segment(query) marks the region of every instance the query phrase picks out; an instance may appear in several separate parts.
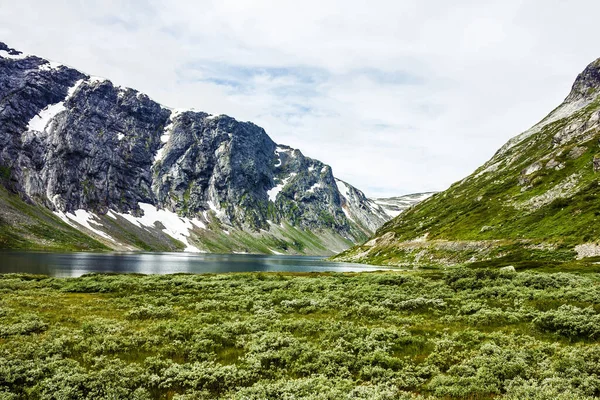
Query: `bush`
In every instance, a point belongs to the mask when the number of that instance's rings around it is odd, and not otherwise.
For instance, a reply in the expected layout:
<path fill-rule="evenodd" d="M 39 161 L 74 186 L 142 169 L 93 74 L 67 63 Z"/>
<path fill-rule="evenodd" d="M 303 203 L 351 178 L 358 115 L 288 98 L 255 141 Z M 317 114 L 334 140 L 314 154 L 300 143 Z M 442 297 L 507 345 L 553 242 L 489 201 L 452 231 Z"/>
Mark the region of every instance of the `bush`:
<path fill-rule="evenodd" d="M 597 314 L 592 307 L 584 308 L 568 305 L 561 305 L 558 309 L 545 312 L 539 315 L 533 322 L 540 330 L 547 332 L 551 332 L 574 339 L 575 338 L 596 339 L 600 338 L 600 314 Z"/>
<path fill-rule="evenodd" d="M 22 314 L 20 318 L 13 323 L 5 324 L 0 325 L 0 336 L 5 338 L 14 335 L 25 335 L 44 332 L 48 328 L 48 324 L 43 321 L 37 315 L 33 314 Z"/>
<path fill-rule="evenodd" d="M 145 306 L 134 308 L 125 314 L 125 318 L 131 320 L 137 320 L 160 319 L 166 319 L 174 317 L 175 313 L 171 306 L 156 306 L 148 305 L 150 306 Z"/>

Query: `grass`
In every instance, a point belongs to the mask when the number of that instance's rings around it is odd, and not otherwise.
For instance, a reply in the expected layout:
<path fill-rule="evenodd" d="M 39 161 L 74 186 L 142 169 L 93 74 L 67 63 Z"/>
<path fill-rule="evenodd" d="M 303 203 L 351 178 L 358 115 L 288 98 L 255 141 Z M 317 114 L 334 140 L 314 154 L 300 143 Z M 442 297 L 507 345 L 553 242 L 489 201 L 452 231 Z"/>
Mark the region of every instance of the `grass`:
<path fill-rule="evenodd" d="M 0 185 L 0 249 L 20 249 L 60 251 L 76 251 L 81 250 L 92 251 L 108 249 L 105 245 L 87 236 L 66 224 L 47 209 L 29 204 Z"/>
<path fill-rule="evenodd" d="M 496 399 L 580 399 L 600 397 L 600 344 L 600 280 L 597 273 L 541 273 L 542 268 L 514 273 L 477 265 L 470 268 L 409 272 L 346 273 L 254 273 L 211 275 L 88 275 L 78 278 L 56 278 L 19 274 L 0 275 L 0 398 L 17 398 L 256 399 L 371 399 Z"/>

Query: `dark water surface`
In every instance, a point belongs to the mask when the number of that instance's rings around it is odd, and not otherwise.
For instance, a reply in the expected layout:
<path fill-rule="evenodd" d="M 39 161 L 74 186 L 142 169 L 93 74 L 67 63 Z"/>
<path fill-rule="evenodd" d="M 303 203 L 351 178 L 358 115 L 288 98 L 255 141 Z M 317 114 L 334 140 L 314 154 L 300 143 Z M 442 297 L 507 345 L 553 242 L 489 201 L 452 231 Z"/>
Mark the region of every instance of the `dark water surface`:
<path fill-rule="evenodd" d="M 166 253 L 58 253 L 32 252 L 14 252 L 0 252 L 0 273 L 30 273 L 61 277 L 73 277 L 93 272 L 160 274 L 187 273 L 265 272 L 269 271 L 286 272 L 351 272 L 372 271 L 386 269 L 385 267 L 372 267 L 359 264 L 327 262 L 321 257 L 270 255 L 222 254 Z"/>

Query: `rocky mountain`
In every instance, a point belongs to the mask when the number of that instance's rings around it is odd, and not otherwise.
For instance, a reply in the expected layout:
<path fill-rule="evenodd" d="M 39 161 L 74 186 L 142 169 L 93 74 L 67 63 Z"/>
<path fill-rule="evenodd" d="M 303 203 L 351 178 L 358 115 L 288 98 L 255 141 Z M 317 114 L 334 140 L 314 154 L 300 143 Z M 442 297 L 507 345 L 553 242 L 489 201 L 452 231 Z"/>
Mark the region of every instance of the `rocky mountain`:
<path fill-rule="evenodd" d="M 577 78 L 564 102 L 536 125 L 510 140 L 487 162 L 472 174 L 443 192 L 434 195 L 381 227 L 372 239 L 341 254 L 337 259 L 389 265 L 447 264 L 469 262 L 480 262 L 497 265 L 519 265 L 519 263 L 564 262 L 600 254 L 599 238 L 600 192 L 600 59 L 590 64 Z"/>
<path fill-rule="evenodd" d="M 241 122 L 225 115 L 212 115 L 191 110 L 173 110 L 158 103 L 136 90 L 113 85 L 112 81 L 91 76 L 69 67 L 37 57 L 23 54 L 0 42 L 0 214 L 0 248 L 148 250 L 314 254 L 332 254 L 364 240 L 389 218 L 388 214 L 359 190 L 333 176 L 331 167 L 303 155 L 299 150 L 275 143 L 263 129 L 249 122 Z"/>

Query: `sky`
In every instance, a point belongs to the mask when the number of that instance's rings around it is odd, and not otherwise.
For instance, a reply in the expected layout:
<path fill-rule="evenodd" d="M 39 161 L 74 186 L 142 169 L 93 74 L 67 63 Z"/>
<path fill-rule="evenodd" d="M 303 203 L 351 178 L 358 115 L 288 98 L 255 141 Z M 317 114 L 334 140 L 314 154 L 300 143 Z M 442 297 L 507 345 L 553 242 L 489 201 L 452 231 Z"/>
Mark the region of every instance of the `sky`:
<path fill-rule="evenodd" d="M 92 2 L 81 0 L 0 0 L 0 40 L 19 50 L 72 66 L 89 74 L 106 77 L 118 85 L 136 88 L 165 106 L 224 114 L 262 126 L 275 142 L 296 147 L 306 155 L 331 165 L 336 176 L 363 190 L 370 198 L 444 189 L 463 178 L 489 159 L 502 144 L 542 119 L 566 97 L 577 74 L 600 55 L 597 27 L 600 4 L 597 0 L 501 0 L 497 1 L 475 0 L 302 0 L 214 0 L 109 0 Z"/>

